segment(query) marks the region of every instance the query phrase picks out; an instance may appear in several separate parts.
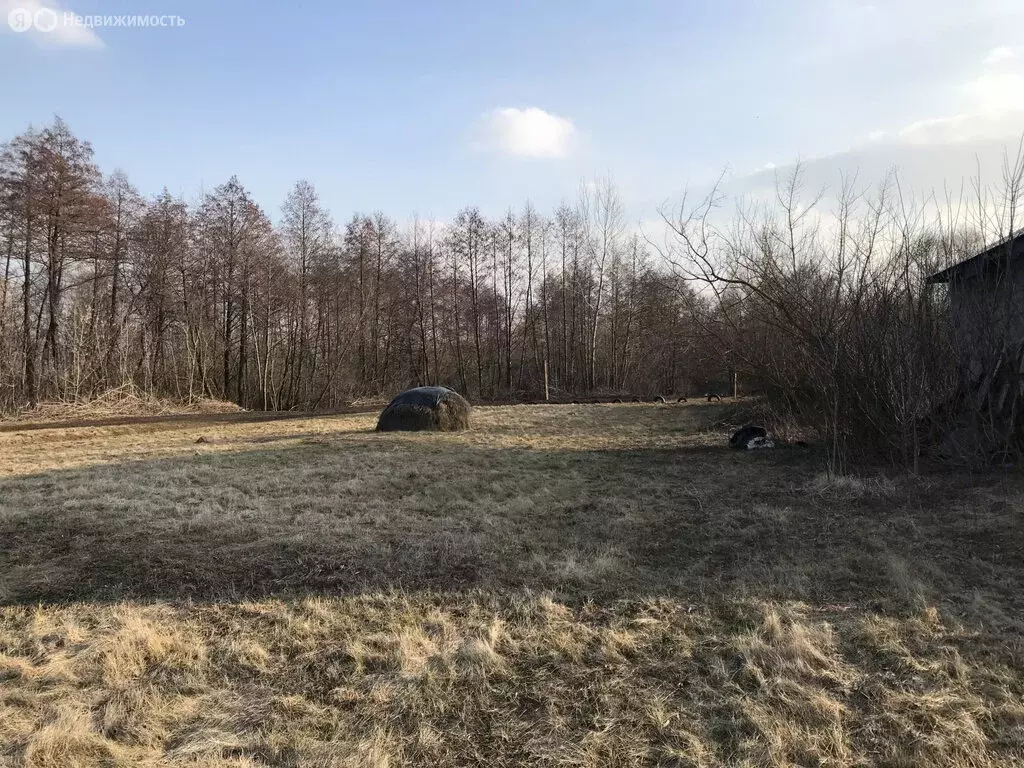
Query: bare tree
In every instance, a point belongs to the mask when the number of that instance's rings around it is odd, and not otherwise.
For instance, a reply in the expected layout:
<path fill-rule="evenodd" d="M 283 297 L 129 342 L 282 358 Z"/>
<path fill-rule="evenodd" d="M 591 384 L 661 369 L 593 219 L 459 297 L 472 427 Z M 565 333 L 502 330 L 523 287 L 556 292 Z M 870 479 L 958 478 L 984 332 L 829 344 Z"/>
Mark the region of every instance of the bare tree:
<path fill-rule="evenodd" d="M 607 269 L 620 247 L 620 239 L 623 233 L 623 209 L 618 193 L 610 179 L 606 178 L 589 185 L 582 185 L 579 200 L 580 216 L 585 228 L 585 241 L 596 283 L 589 319 L 590 326 L 589 369 L 588 387 L 597 387 L 597 341 Z"/>

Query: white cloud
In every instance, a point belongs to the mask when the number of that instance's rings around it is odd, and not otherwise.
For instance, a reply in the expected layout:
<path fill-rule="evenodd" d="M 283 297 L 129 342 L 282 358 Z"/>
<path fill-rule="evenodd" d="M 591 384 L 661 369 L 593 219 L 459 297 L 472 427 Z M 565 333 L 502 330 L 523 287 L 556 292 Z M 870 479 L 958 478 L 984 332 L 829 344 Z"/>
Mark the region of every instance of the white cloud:
<path fill-rule="evenodd" d="M 963 91 L 971 100 L 977 111 L 989 113 L 1024 109 L 1024 71 L 987 71 L 964 84 Z"/>
<path fill-rule="evenodd" d="M 576 129 L 571 121 L 536 107 L 521 108 L 498 108 L 480 117 L 474 126 L 472 146 L 476 149 L 497 152 L 518 157 L 551 158 L 564 157 L 569 153 Z"/>
<path fill-rule="evenodd" d="M 105 44 L 92 28 L 74 23 L 74 13 L 66 8 L 62 8 L 51 0 L 0 0 L 0 30 L 6 33 L 24 35 L 41 47 L 47 48 L 66 47 L 89 48 L 95 49 L 104 48 Z M 31 18 L 33 22 L 27 31 L 15 32 L 12 26 L 27 18 Z"/>
<path fill-rule="evenodd" d="M 1024 71 L 998 70 L 988 68 L 978 76 L 963 83 L 958 89 L 964 97 L 968 110 L 958 114 L 932 118 L 918 121 L 904 127 L 897 134 L 898 139 L 915 144 L 937 144 L 1002 138 L 1021 134 L 1024 129 Z"/>
<path fill-rule="evenodd" d="M 1016 49 L 1008 46 L 999 46 L 992 49 L 983 61 L 984 65 L 990 67 L 996 66 L 1013 60 L 1017 58 L 1017 53 Z"/>
<path fill-rule="evenodd" d="M 904 127 L 896 133 L 895 138 L 904 143 L 918 145 L 937 145 L 989 140 L 1009 139 L 1024 132 L 1024 109 L 986 111 L 918 121 Z"/>
<path fill-rule="evenodd" d="M 947 192 L 956 197 L 963 193 L 969 195 L 977 175 L 983 186 L 998 189 L 1002 182 L 1003 160 L 1008 155 L 1012 161 L 1018 150 L 1018 138 L 949 142 L 912 142 L 891 137 L 885 141 L 866 144 L 848 151 L 801 161 L 802 192 L 804 198 L 812 198 L 823 191 L 826 207 L 833 205 L 845 180 L 854 184 L 856 190 L 870 193 L 894 171 L 898 173 L 902 192 L 922 200 L 936 194 L 941 201 Z M 777 169 L 731 180 L 723 190 L 731 196 L 741 196 L 756 203 L 773 203 L 776 179 L 787 180 L 795 168 L 792 164 Z"/>
<path fill-rule="evenodd" d="M 901 128 L 895 135 L 898 140 L 912 144 L 938 144 L 969 140 L 974 130 L 972 124 L 975 120 L 975 115 L 969 114 L 962 114 L 953 116 L 926 119 L 913 122 Z"/>
<path fill-rule="evenodd" d="M 914 145 L 936 145 L 1000 139 L 1021 135 L 1024 130 L 1024 64 L 1011 47 L 1001 46 L 991 50 L 983 61 L 982 69 L 974 76 L 950 88 L 950 98 L 962 109 L 958 113 L 918 120 L 906 125 L 894 132 L 876 131 L 868 135 L 868 142 L 891 140 Z"/>

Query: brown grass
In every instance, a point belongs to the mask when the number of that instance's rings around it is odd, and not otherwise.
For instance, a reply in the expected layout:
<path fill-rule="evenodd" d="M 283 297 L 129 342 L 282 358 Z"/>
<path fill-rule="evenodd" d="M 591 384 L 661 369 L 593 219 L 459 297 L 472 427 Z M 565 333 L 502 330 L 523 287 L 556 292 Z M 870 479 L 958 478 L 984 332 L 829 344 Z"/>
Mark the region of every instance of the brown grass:
<path fill-rule="evenodd" d="M 198 414 L 223 414 L 244 412 L 239 406 L 230 402 L 202 397 L 197 397 L 188 404 L 177 400 L 159 398 L 141 391 L 131 384 L 124 384 L 89 399 L 78 401 L 51 401 L 40 403 L 34 408 L 25 408 L 3 420 L 8 423 L 75 422 L 83 419 Z"/>
<path fill-rule="evenodd" d="M 723 410 L 702 404 L 478 407 L 471 431 L 455 434 L 375 434 L 373 413 L 255 422 L 232 417 L 0 431 L 0 695 L 0 765 L 63 766 L 741 765 L 1011 766 L 1024 762 L 1024 646 L 1021 641 L 1024 575 L 1020 477 L 821 478 L 814 455 L 797 449 L 734 454 L 726 447 L 727 429 L 707 431 Z"/>

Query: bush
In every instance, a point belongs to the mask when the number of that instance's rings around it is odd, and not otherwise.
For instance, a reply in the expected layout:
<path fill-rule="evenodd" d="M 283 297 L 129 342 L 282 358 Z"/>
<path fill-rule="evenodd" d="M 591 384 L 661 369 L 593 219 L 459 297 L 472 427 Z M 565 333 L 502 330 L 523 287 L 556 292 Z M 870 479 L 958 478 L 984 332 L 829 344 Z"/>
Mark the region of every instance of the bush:
<path fill-rule="evenodd" d="M 958 392 L 958 360 L 952 342 L 944 293 L 925 282 L 930 273 L 975 254 L 983 237 L 975 231 L 950 229 L 941 217 L 929 223 L 925 210 L 905 198 L 892 178 L 871 198 L 845 185 L 831 214 L 800 202 L 800 168 L 778 191 L 778 207 L 773 210 L 742 210 L 729 229 L 716 224 L 714 215 L 720 201 L 716 191 L 689 212 L 684 204 L 675 216 L 662 215 L 675 234 L 664 254 L 679 276 L 706 284 L 712 306 L 696 319 L 702 331 L 716 338 L 744 379 L 767 397 L 779 420 L 816 433 L 828 442 L 830 470 L 844 473 L 851 464 L 889 463 L 916 469 L 926 441 L 949 429 L 949 405 Z M 1008 210 L 1019 202 L 1023 164 L 1008 179 L 1004 203 Z"/>

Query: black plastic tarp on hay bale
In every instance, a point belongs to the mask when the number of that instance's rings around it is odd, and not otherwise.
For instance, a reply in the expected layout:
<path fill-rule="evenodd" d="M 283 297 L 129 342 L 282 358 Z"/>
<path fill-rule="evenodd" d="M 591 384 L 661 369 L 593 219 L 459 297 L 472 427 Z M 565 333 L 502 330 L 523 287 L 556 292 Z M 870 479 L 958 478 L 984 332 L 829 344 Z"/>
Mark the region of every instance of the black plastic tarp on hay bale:
<path fill-rule="evenodd" d="M 468 428 L 472 406 L 454 390 L 439 386 L 425 386 L 408 390 L 395 397 L 381 413 L 377 425 L 377 431 L 420 431 L 424 430 L 445 431 L 458 431 Z"/>

